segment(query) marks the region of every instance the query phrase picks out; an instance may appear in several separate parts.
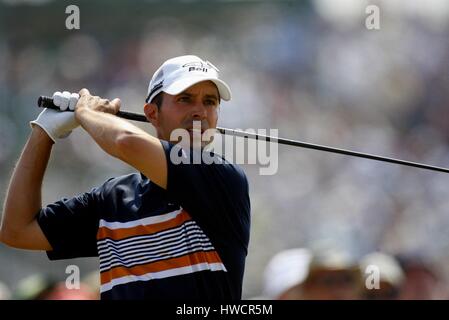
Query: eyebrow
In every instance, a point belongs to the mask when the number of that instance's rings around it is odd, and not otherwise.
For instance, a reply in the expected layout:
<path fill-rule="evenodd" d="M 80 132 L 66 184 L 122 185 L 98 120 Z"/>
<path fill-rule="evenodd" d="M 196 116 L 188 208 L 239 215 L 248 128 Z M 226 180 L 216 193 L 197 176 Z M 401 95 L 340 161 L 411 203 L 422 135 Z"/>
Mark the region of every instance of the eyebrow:
<path fill-rule="evenodd" d="M 217 95 L 213 94 L 207 94 L 203 96 L 208 99 L 214 99 L 218 101 L 219 99 Z M 177 95 L 180 96 L 184 96 L 193 97 L 196 95 L 187 92 L 183 92 Z"/>

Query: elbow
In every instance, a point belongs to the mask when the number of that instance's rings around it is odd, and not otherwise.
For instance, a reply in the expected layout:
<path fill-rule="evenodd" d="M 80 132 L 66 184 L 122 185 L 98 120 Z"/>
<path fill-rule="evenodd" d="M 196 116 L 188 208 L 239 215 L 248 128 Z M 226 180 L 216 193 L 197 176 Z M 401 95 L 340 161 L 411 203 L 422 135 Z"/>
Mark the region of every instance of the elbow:
<path fill-rule="evenodd" d="M 136 133 L 131 131 L 126 130 L 121 132 L 116 136 L 115 141 L 117 147 L 121 147 L 129 145 L 130 141 L 132 141 L 137 135 Z"/>
<path fill-rule="evenodd" d="M 116 138 L 115 139 L 115 145 L 117 149 L 123 148 L 128 142 L 131 135 L 131 134 L 127 132 L 123 132 L 119 134 L 118 134 Z"/>
<path fill-rule="evenodd" d="M 115 156 L 120 159 L 126 161 L 127 155 L 132 154 L 132 153 L 136 147 L 136 134 L 132 132 L 127 132 L 127 131 L 118 135 L 115 142 Z"/>
<path fill-rule="evenodd" d="M 7 239 L 6 238 L 5 234 L 6 234 L 4 221 L 3 220 L 0 224 L 0 243 L 6 244 Z M 5 216 L 5 212 L 3 212 L 2 215 L 3 218 Z"/>
<path fill-rule="evenodd" d="M 5 245 L 12 247 L 14 246 L 14 242 L 9 232 L 5 229 L 4 225 L 3 224 L 0 228 L 0 243 L 2 243 Z"/>
<path fill-rule="evenodd" d="M 118 135 L 115 141 L 114 155 L 115 157 L 124 161 L 125 161 L 126 149 L 129 144 L 129 137 L 127 134 L 123 133 L 123 134 Z"/>
<path fill-rule="evenodd" d="M 4 222 L 3 222 L 0 227 L 0 242 L 7 246 L 17 248 L 17 241 L 18 237 L 16 232 L 14 232 L 7 227 Z"/>
<path fill-rule="evenodd" d="M 12 232 L 8 230 L 1 230 L 0 233 L 0 242 L 9 247 L 18 249 L 22 249 L 22 247 L 20 245 L 20 236 L 17 235 L 17 233 Z"/>
<path fill-rule="evenodd" d="M 10 240 L 8 236 L 9 232 L 10 233 L 5 222 L 6 211 L 4 207 L 1 217 L 0 226 L 0 243 L 10 246 Z"/>
<path fill-rule="evenodd" d="M 119 159 L 123 160 L 122 158 L 123 150 L 125 146 L 128 142 L 126 141 L 128 140 L 125 134 L 124 133 L 120 133 L 111 138 L 98 141 L 97 142 L 102 149 L 107 153 L 112 156 Z"/>

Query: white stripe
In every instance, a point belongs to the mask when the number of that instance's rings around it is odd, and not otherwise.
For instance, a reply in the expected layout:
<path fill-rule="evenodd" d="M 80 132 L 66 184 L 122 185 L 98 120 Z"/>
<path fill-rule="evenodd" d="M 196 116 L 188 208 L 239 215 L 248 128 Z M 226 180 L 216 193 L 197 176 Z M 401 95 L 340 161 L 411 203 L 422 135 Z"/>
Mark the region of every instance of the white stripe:
<path fill-rule="evenodd" d="M 153 256 L 145 256 L 136 258 L 132 258 L 125 260 L 115 257 L 109 261 L 100 263 L 100 271 L 102 272 L 107 269 L 110 269 L 117 266 L 122 266 L 128 268 L 132 267 L 136 265 L 145 264 L 169 259 L 170 258 L 175 258 L 183 256 L 194 252 L 203 253 L 206 251 L 210 251 L 215 250 L 214 247 L 201 244 L 197 244 L 189 249 L 181 248 L 172 252 L 163 255 Z"/>
<path fill-rule="evenodd" d="M 215 249 L 210 242 L 204 242 L 198 241 L 188 245 L 180 244 L 174 247 L 167 248 L 166 250 L 149 250 L 141 251 L 143 250 L 138 250 L 128 253 L 125 255 L 120 255 L 113 253 L 107 256 L 100 257 L 100 264 L 105 264 L 109 263 L 113 260 L 119 259 L 121 261 L 128 261 L 132 260 L 136 258 L 140 259 L 145 258 L 158 258 L 164 256 L 169 256 L 181 250 L 189 250 L 193 248 L 197 248 L 199 245 L 203 248 L 212 248 L 212 250 L 216 250 Z"/>
<path fill-rule="evenodd" d="M 174 228 L 175 229 L 166 230 L 156 233 L 137 236 L 133 236 L 129 238 L 119 240 L 115 240 L 108 238 L 103 239 L 97 241 L 98 247 L 100 249 L 104 247 L 108 248 L 110 244 L 117 248 L 126 246 L 136 241 L 149 240 L 153 239 L 156 243 L 160 239 L 171 237 L 175 235 L 183 232 L 186 230 L 188 231 L 193 230 L 197 230 L 203 234 L 205 233 L 199 227 L 196 223 L 190 221 L 184 224 L 183 224 L 178 227 Z"/>
<path fill-rule="evenodd" d="M 215 271 L 223 271 L 227 272 L 225 266 L 221 263 L 208 263 L 207 262 L 203 263 L 177 268 L 156 272 L 149 273 L 139 276 L 131 275 L 118 278 L 114 279 L 107 283 L 101 285 L 100 292 L 102 293 L 112 289 L 115 286 L 132 282 L 141 281 L 147 281 L 156 279 L 160 279 L 164 278 L 192 273 L 206 270 Z"/>
<path fill-rule="evenodd" d="M 156 216 L 153 216 L 141 219 L 125 222 L 108 222 L 104 219 L 100 219 L 99 223 L 99 227 L 105 227 L 112 230 L 126 228 L 130 228 L 142 225 L 150 225 L 159 223 L 167 221 L 173 219 L 183 211 L 182 207 L 181 209 L 168 213 Z"/>
<path fill-rule="evenodd" d="M 189 230 L 180 234 L 176 234 L 163 237 L 159 239 L 140 239 L 126 244 L 126 246 L 121 245 L 117 245 L 113 242 L 98 246 L 98 252 L 100 256 L 108 253 L 111 251 L 121 254 L 139 247 L 154 248 L 164 246 L 170 246 L 170 243 L 178 242 L 183 240 L 187 242 L 191 240 L 193 241 L 198 239 L 202 239 L 206 241 L 211 241 L 201 230 Z"/>
<path fill-rule="evenodd" d="M 147 258 L 131 262 L 126 263 L 128 264 L 124 264 L 121 262 L 113 262 L 112 265 L 100 267 L 100 272 L 110 271 L 112 269 L 116 267 L 130 268 L 151 263 L 162 262 L 169 259 L 181 257 L 186 255 L 187 254 L 200 253 L 204 253 L 205 248 L 192 248 L 194 249 L 182 251 L 176 254 L 164 257 L 162 257 L 150 259 Z M 213 248 L 208 248 L 210 252 L 211 250 L 212 252 Z"/>
<path fill-rule="evenodd" d="M 162 253 L 169 253 L 180 248 L 189 248 L 195 245 L 200 244 L 205 245 L 212 246 L 211 242 L 206 239 L 190 239 L 190 241 L 186 242 L 185 239 L 179 239 L 179 240 L 168 245 L 151 246 L 149 247 L 144 244 L 130 248 L 128 251 L 122 252 L 118 252 L 111 250 L 107 253 L 100 254 L 99 258 L 101 262 L 105 262 L 112 257 L 118 257 L 121 259 L 125 260 L 136 256 L 145 254 L 147 256 L 158 256 Z"/>

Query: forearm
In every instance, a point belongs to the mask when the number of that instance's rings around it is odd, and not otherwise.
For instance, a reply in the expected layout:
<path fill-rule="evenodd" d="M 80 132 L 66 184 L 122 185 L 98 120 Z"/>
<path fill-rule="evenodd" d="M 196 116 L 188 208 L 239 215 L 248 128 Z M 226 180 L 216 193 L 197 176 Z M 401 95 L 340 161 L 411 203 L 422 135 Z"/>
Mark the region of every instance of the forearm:
<path fill-rule="evenodd" d="M 134 135 L 149 135 L 139 128 L 133 125 L 129 122 L 114 115 L 107 113 L 92 110 L 84 107 L 82 110 L 77 110 L 76 117 L 80 124 L 89 134 L 101 148 L 109 154 L 123 160 L 123 153 L 120 148 L 120 142 L 125 136 Z"/>
<path fill-rule="evenodd" d="M 92 110 L 86 108 L 82 110 L 77 110 L 77 120 L 81 125 L 92 137 L 101 148 L 111 155 L 125 162 L 146 175 L 151 180 L 163 188 L 166 188 L 167 170 L 165 155 L 163 148 L 159 139 L 152 136 L 125 120 L 111 114 Z"/>
<path fill-rule="evenodd" d="M 45 132 L 38 126 L 34 126 L 31 134 L 14 169 L 7 193 L 3 210 L 2 225 L 2 232 L 18 232 L 31 223 L 35 217 L 42 205 L 41 200 L 41 191 L 43 178 L 50 156 L 53 142 Z"/>

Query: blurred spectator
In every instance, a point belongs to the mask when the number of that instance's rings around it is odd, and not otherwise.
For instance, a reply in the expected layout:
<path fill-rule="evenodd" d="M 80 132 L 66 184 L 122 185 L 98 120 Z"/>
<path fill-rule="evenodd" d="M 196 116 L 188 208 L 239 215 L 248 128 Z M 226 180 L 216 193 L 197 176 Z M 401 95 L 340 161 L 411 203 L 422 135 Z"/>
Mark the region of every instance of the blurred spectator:
<path fill-rule="evenodd" d="M 96 270 L 89 273 L 82 279 L 82 283 L 84 283 L 89 289 L 93 294 L 95 300 L 100 300 L 100 285 L 101 287 L 100 278 L 100 274 L 99 270 Z"/>
<path fill-rule="evenodd" d="M 28 276 L 19 281 L 13 294 L 13 298 L 19 300 L 40 300 L 51 291 L 56 282 L 51 277 L 45 276 L 41 274 L 35 274 Z"/>
<path fill-rule="evenodd" d="M 98 300 L 97 296 L 92 291 L 85 283 L 81 283 L 79 289 L 67 289 L 65 282 L 58 282 L 49 290 L 44 294 L 39 297 L 39 300 Z"/>
<path fill-rule="evenodd" d="M 298 248 L 294 249 L 290 249 L 279 252 L 271 259 L 266 268 L 264 274 L 264 285 L 263 296 L 270 299 L 283 300 L 294 300 L 301 299 L 302 295 L 301 288 L 302 283 L 308 275 L 311 258 L 311 254 L 309 250 L 302 248 Z"/>
<path fill-rule="evenodd" d="M 67 289 L 65 282 L 55 280 L 51 277 L 40 274 L 34 274 L 23 279 L 19 282 L 13 296 L 14 299 L 21 300 L 96 300 L 97 296 L 88 285 L 81 283 L 79 289 Z"/>
<path fill-rule="evenodd" d="M 374 252 L 363 257 L 360 262 L 360 268 L 365 279 L 364 283 L 365 285 L 361 292 L 361 298 L 368 300 L 397 300 L 404 281 L 404 274 L 402 268 L 393 256 L 378 252 Z M 370 289 L 366 283 L 372 279 L 367 279 L 370 275 L 373 276 L 373 281 L 378 281 L 378 285 L 375 286 Z M 377 271 L 371 274 L 367 271 L 372 270 L 372 267 L 375 267 Z"/>
<path fill-rule="evenodd" d="M 299 248 L 286 250 L 276 254 L 270 261 L 265 270 L 264 279 L 264 288 L 263 295 L 269 299 L 290 300 L 312 299 L 315 300 L 337 300 L 356 299 L 361 285 L 360 274 L 357 264 L 352 261 L 345 253 L 335 249 L 323 251 L 317 251 L 311 252 L 309 249 Z"/>
<path fill-rule="evenodd" d="M 399 255 L 397 258 L 404 271 L 405 279 L 399 298 L 403 300 L 422 300 L 445 299 L 449 298 L 448 293 L 444 285 L 442 278 L 434 266 L 423 258 L 415 255 Z"/>
<path fill-rule="evenodd" d="M 348 254 L 342 250 L 332 249 L 325 249 L 327 250 L 314 251 L 309 273 L 302 286 L 302 299 L 323 300 L 350 300 L 358 298 L 359 289 L 361 285 L 360 276 L 360 272 L 358 266 Z"/>

